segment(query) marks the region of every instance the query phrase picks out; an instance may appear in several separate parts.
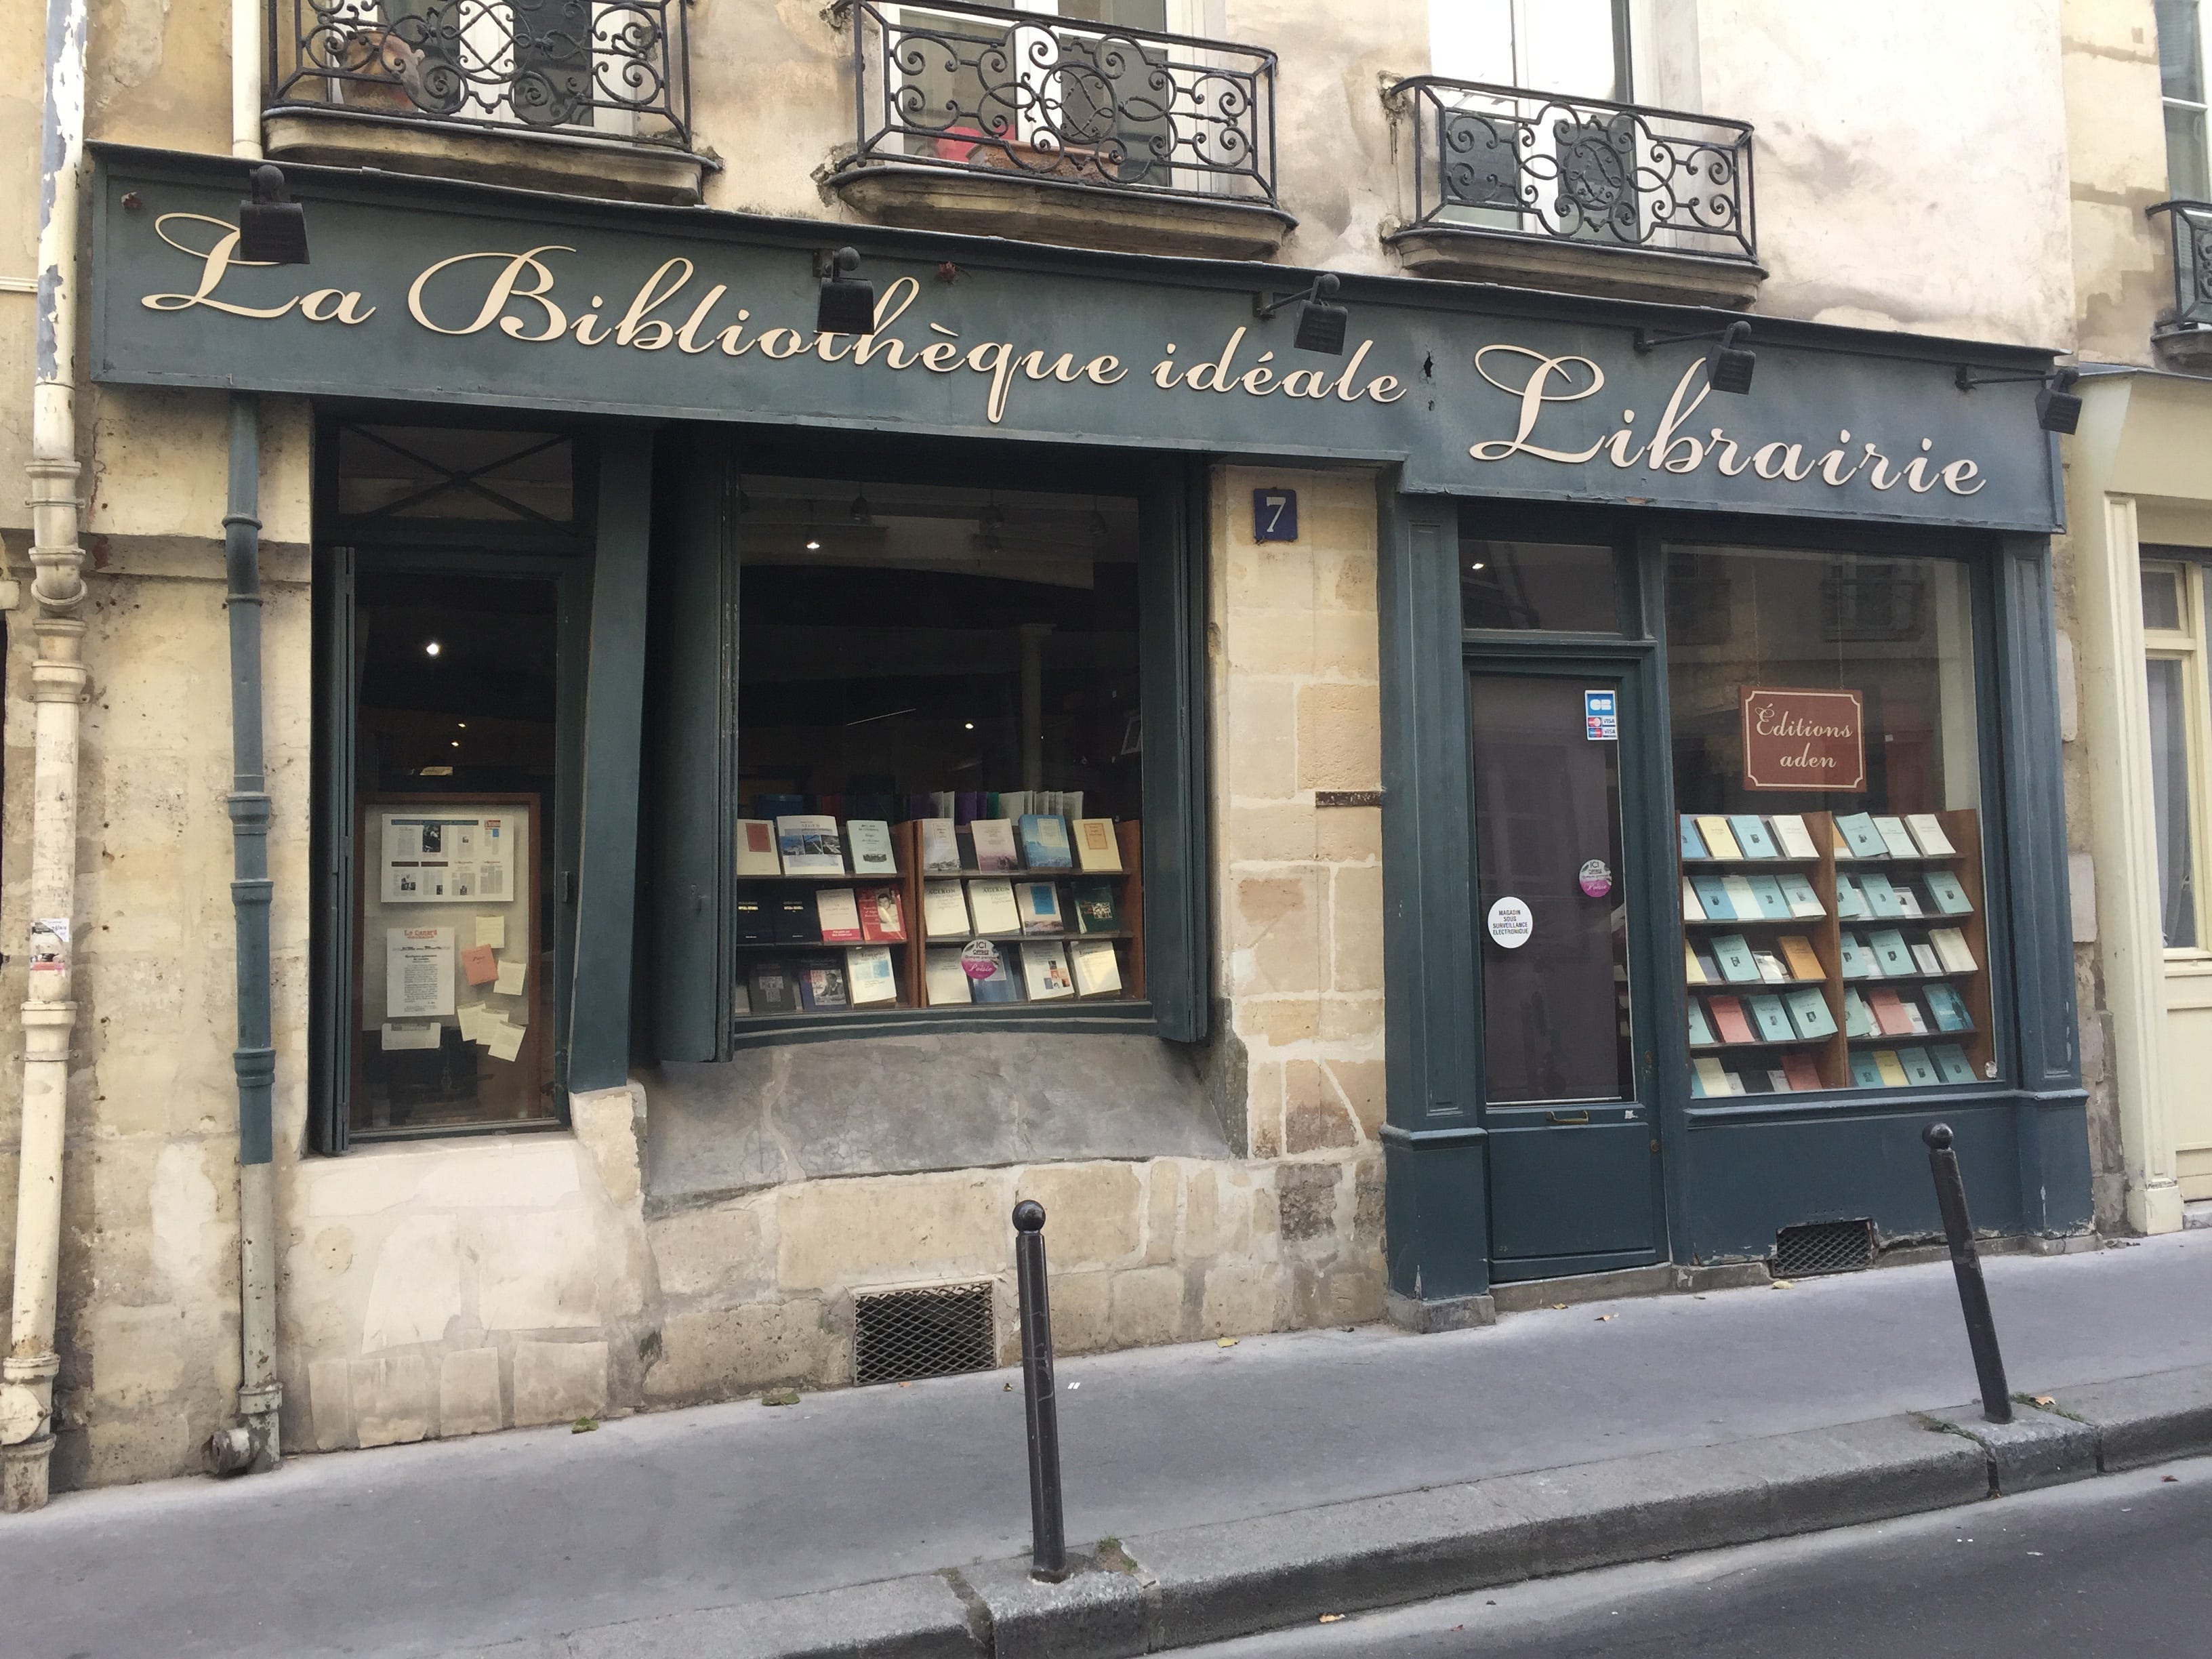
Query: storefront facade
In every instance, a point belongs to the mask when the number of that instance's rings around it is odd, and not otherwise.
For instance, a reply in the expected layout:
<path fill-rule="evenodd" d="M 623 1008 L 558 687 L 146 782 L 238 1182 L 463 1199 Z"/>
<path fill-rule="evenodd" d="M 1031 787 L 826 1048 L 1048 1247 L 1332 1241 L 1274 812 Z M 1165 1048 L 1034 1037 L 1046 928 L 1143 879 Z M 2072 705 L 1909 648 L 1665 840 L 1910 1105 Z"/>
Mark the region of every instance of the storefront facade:
<path fill-rule="evenodd" d="M 306 1044 L 305 1087 L 280 1093 L 272 1145 L 287 1260 L 277 1342 L 289 1440 L 328 1449 L 878 1376 L 917 1329 L 986 1361 L 1007 1350 L 1005 1214 L 1017 1194 L 1047 1204 L 1063 1346 L 1079 1349 L 1394 1316 L 1421 1328 L 1489 1319 L 1499 1285 L 1596 1273 L 1761 1274 L 1799 1248 L 1872 1253 L 1936 1230 L 1917 1131 L 1937 1115 L 1957 1127 L 1985 1230 L 2057 1240 L 2088 1225 L 2087 1152 L 2069 975 L 2049 559 L 2057 473 L 2033 400 L 2047 353 L 1762 320 L 1751 391 L 1717 390 L 1713 314 L 1385 277 L 1347 280 L 1345 350 L 1310 352 L 1255 310 L 1255 269 L 842 228 L 876 295 L 872 335 L 816 331 L 820 226 L 287 169 L 313 225 L 313 265 L 251 269 L 228 259 L 235 171 L 182 155 L 108 150 L 94 185 L 94 378 L 186 400 L 249 399 L 266 441 L 313 445 L 305 609 L 268 668 L 298 817 L 276 818 L 279 1027 Z M 1005 926 L 982 824 L 1061 818 L 1081 857 L 1018 846 Z M 1083 913 L 1057 934 L 1020 931 L 1041 905 Z"/>

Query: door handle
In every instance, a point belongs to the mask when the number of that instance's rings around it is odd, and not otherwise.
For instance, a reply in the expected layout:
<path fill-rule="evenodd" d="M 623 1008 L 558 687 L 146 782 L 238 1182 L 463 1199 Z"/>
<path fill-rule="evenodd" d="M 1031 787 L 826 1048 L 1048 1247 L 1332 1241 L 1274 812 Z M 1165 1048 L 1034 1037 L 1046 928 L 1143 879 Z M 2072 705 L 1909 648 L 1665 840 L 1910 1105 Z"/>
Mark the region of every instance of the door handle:
<path fill-rule="evenodd" d="M 1571 1113 L 1547 1110 L 1546 1115 L 1547 1122 L 1555 1125 L 1588 1125 L 1590 1121 L 1589 1112 L 1586 1109 Z"/>

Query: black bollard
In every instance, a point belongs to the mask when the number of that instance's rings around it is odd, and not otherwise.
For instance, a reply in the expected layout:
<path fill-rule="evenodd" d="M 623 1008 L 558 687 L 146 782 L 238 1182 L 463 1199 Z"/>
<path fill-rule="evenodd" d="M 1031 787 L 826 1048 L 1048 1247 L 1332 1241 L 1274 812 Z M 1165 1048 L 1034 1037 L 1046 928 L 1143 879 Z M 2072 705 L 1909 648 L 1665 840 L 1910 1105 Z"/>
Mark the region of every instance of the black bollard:
<path fill-rule="evenodd" d="M 1947 1124 L 1936 1123 L 1924 1129 L 1922 1139 L 1929 1150 L 1929 1160 L 1987 1420 L 1999 1425 L 2013 1420 L 2012 1405 L 1988 1294 L 1972 1235 L 1961 1174 L 1953 1144 L 1953 1132 Z"/>
<path fill-rule="evenodd" d="M 1033 1578 L 1055 1583 L 1067 1576 L 1046 1255 L 1042 1231 L 1047 1218 L 1042 1205 L 1027 1200 L 1018 1202 L 1012 1213 L 1017 1233 L 1017 1264 L 1033 1533 Z"/>

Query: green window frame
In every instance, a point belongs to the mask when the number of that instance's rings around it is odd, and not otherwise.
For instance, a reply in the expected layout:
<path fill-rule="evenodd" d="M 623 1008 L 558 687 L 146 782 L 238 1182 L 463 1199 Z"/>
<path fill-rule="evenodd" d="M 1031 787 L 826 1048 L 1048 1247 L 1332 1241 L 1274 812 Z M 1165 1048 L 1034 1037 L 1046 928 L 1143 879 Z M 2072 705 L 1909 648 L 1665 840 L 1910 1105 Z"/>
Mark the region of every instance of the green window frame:
<path fill-rule="evenodd" d="M 661 429 L 654 468 L 641 870 L 641 1012 L 631 1057 L 641 1063 L 714 1061 L 757 1046 L 928 1031 L 1124 1031 L 1195 1043 L 1207 1031 L 1207 851 L 1203 687 L 1205 467 L 1190 460 L 1041 446 L 791 434 L 677 425 Z M 878 1014 L 736 1020 L 732 1012 L 736 935 L 734 829 L 739 754 L 740 479 L 744 473 L 852 477 L 857 482 L 944 480 L 1134 497 L 1139 519 L 1139 675 L 1145 720 L 1142 771 L 1146 999 L 1127 1003 L 893 1009 Z"/>

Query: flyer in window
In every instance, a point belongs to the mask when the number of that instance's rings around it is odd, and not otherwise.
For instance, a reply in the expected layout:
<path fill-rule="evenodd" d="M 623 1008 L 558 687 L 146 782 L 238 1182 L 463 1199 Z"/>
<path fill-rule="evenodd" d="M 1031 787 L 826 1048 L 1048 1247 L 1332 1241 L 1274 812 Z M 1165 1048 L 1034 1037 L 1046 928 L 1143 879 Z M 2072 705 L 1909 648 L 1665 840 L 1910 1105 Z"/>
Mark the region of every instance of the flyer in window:
<path fill-rule="evenodd" d="M 465 899 L 504 904 L 514 896 L 510 871 L 514 825 L 513 814 L 483 816 L 434 810 L 416 809 L 380 813 L 380 895 L 384 904 L 449 902 Z"/>
<path fill-rule="evenodd" d="M 398 1021 L 455 1014 L 455 929 L 431 927 L 386 928 L 386 1021 Z"/>

